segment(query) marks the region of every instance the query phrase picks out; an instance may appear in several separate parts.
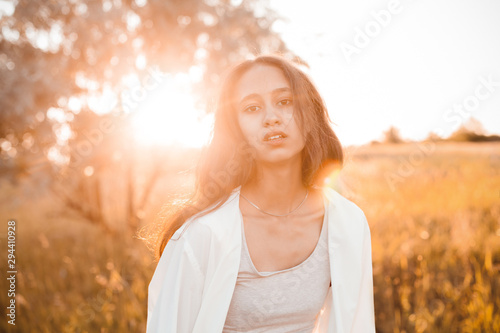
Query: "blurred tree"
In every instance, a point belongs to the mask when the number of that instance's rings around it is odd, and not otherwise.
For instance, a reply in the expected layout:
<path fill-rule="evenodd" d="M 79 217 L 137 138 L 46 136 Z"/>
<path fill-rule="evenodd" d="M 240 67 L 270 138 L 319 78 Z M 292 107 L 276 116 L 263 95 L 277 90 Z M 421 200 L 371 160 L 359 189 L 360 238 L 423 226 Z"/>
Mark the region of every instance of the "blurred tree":
<path fill-rule="evenodd" d="M 496 141 L 500 141 L 500 136 L 496 135 L 487 135 L 484 127 L 481 122 L 473 117 L 471 117 L 464 123 L 454 132 L 447 138 L 448 141 L 469 142 L 475 142 Z"/>
<path fill-rule="evenodd" d="M 200 84 L 195 87 L 203 105 L 226 67 L 253 54 L 277 52 L 293 57 L 278 35 L 269 28 L 279 17 L 266 7 L 266 2 L 258 0 L 235 1 L 225 0 L 90 0 L 20 0 L 12 2 L 13 13 L 0 16 L 0 147 L 1 175 L 15 181 L 22 175 L 31 175 L 42 171 L 57 181 L 57 193 L 63 193 L 67 204 L 87 217 L 104 225 L 100 175 L 103 170 L 117 163 L 125 164 L 123 172 L 129 193 L 128 221 L 132 229 L 137 225 L 137 213 L 147 200 L 147 192 L 137 199 L 134 168 L 135 156 L 127 118 L 136 104 L 130 95 L 131 78 L 135 78 L 136 92 L 158 79 L 159 73 L 199 72 Z M 157 177 L 164 162 L 158 158 L 151 168 L 150 177 Z M 155 183 L 153 179 L 144 183 L 151 189 Z"/>
<path fill-rule="evenodd" d="M 443 141 L 443 138 L 435 132 L 431 131 L 423 141 L 429 142 L 436 142 Z"/>
<path fill-rule="evenodd" d="M 402 139 L 399 131 L 396 127 L 392 126 L 388 129 L 389 130 L 383 132 L 383 142 L 386 143 L 402 143 L 403 141 Z"/>

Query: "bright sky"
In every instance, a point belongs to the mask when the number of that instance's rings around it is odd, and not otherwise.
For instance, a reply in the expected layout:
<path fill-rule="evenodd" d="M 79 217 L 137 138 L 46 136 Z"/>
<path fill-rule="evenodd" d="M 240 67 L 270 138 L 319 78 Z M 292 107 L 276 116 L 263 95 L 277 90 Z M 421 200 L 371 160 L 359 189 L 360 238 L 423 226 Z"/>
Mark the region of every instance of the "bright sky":
<path fill-rule="evenodd" d="M 472 116 L 480 121 L 489 134 L 500 134 L 500 2 L 492 0 L 467 1 L 463 0 L 440 0 L 363 1 L 357 0 L 332 1 L 310 0 L 303 2 L 294 2 L 283 0 L 270 0 L 271 7 L 289 20 L 275 25 L 276 30 L 283 33 L 283 37 L 288 46 L 311 65 L 311 75 L 327 104 L 337 134 L 344 145 L 366 143 L 372 140 L 381 138 L 381 133 L 392 125 L 400 129 L 403 138 L 422 139 L 431 131 L 447 136 Z M 377 14 L 383 11 L 391 15 Z"/>
<path fill-rule="evenodd" d="M 472 116 L 480 121 L 488 134 L 500 134 L 500 1 L 490 0 L 467 1 L 463 0 L 384 0 L 368 1 L 352 0 L 336 1 L 310 0 L 305 3 L 282 0 L 269 0 L 271 7 L 287 20 L 278 22 L 273 28 L 281 34 L 288 46 L 311 65 L 310 73 L 327 104 L 337 134 L 344 145 L 361 144 L 382 138 L 382 132 L 393 126 L 398 127 L 403 138 L 420 140 L 433 131 L 442 136 L 448 136 Z M 137 136 L 144 142 L 175 143 L 199 147 L 207 141 L 212 120 L 187 102 L 191 99 L 183 80 L 162 78 L 158 88 L 140 92 L 146 99 L 132 103 L 141 109 L 134 124 Z M 30 36 L 40 48 L 48 48 L 53 32 Z M 12 3 L 0 0 L 0 15 L 11 15 L 14 9 Z M 4 27 L 3 34 L 15 40 L 19 36 Z M 186 141 L 184 132 L 189 128 L 191 141 Z M 96 97 L 93 104 L 100 106 L 102 101 Z M 167 109 L 164 101 L 170 95 Z M 169 124 L 167 131 L 164 124 Z"/>

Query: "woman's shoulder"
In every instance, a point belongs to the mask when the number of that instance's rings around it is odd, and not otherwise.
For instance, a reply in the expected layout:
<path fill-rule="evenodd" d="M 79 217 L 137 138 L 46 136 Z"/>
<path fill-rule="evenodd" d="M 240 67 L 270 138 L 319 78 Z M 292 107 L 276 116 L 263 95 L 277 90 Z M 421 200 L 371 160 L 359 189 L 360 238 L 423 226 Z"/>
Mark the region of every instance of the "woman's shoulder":
<path fill-rule="evenodd" d="M 354 212 L 362 212 L 361 208 L 354 202 L 348 198 L 344 195 L 340 193 L 336 190 L 330 187 L 324 187 L 322 189 L 328 200 L 336 206 L 345 209 L 350 210 Z"/>
<path fill-rule="evenodd" d="M 219 208 L 212 209 L 218 205 L 216 203 L 208 207 L 187 219 L 183 225 L 175 232 L 171 239 L 176 240 L 182 237 L 188 237 L 192 239 L 200 240 L 200 238 L 210 238 L 221 232 L 225 227 L 229 218 L 235 216 L 235 193 L 234 190 Z"/>
<path fill-rule="evenodd" d="M 170 240 L 175 241 L 179 240 L 182 237 L 191 239 L 196 238 L 200 239 L 201 238 L 205 238 L 210 236 L 210 229 L 206 223 L 202 223 L 204 219 L 195 215 L 186 220 L 176 231 L 172 236 Z"/>
<path fill-rule="evenodd" d="M 367 226 L 367 222 L 366 217 L 363 211 L 357 204 L 340 193 L 334 189 L 329 187 L 324 187 L 323 192 L 327 198 L 330 204 L 331 210 L 335 213 L 344 217 L 344 218 L 340 220 L 350 224 L 357 224 L 363 227 Z"/>

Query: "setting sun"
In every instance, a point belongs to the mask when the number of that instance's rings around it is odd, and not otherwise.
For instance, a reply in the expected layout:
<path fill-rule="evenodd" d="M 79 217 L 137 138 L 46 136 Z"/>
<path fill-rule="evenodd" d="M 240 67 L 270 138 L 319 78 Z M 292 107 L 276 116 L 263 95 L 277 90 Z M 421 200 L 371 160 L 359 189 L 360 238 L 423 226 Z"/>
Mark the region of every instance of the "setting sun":
<path fill-rule="evenodd" d="M 147 92 L 147 96 L 139 105 L 132 119 L 132 125 L 134 132 L 134 136 L 138 142 L 145 144 L 150 144 L 171 145 L 176 144 L 188 147 L 200 147 L 204 145 L 208 142 L 212 125 L 212 114 L 207 115 L 201 110 L 195 106 L 195 98 L 191 93 L 188 85 L 182 77 L 177 76 L 165 81 L 153 91 Z"/>

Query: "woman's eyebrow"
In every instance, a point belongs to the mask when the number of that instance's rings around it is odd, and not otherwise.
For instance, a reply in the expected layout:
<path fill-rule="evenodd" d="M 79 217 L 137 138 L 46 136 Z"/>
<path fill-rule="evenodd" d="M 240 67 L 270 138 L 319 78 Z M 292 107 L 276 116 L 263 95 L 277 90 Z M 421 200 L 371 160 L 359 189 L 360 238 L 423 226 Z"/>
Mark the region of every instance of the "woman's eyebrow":
<path fill-rule="evenodd" d="M 291 92 L 291 89 L 288 87 L 282 87 L 274 89 L 271 93 L 272 95 L 276 95 L 283 92 Z M 242 104 L 247 100 L 260 97 L 260 95 L 255 93 L 251 93 L 253 94 L 250 94 L 241 99 L 240 104 Z"/>
<path fill-rule="evenodd" d="M 240 100 L 239 104 L 243 104 L 246 101 L 250 99 L 258 98 L 261 95 L 254 93 L 252 94 L 250 94 L 241 99 L 241 102 Z"/>
<path fill-rule="evenodd" d="M 291 92 L 291 89 L 288 87 L 281 87 L 283 88 L 278 88 L 272 91 L 272 94 L 275 95 L 276 95 L 282 92 Z"/>

